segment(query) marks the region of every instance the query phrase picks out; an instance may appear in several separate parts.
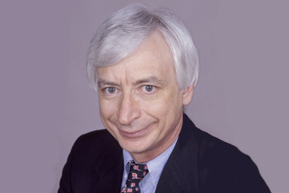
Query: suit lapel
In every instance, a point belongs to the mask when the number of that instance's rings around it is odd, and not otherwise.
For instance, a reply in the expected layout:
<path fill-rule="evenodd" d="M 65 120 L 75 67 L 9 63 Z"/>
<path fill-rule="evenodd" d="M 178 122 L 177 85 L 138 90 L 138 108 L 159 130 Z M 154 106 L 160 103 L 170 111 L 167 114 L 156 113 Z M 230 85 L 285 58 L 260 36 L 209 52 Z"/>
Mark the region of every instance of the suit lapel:
<path fill-rule="evenodd" d="M 184 113 L 184 119 L 182 129 L 175 147 L 164 168 L 159 181 L 156 191 L 156 193 L 175 192 L 190 192 L 194 193 L 198 192 L 198 160 L 197 156 L 198 148 L 197 141 L 193 135 L 193 131 L 195 127 L 188 117 Z"/>
<path fill-rule="evenodd" d="M 124 165 L 123 164 L 123 158 L 122 151 L 121 147 L 117 144 L 117 146 L 112 147 L 114 146 L 109 147 L 106 151 L 104 151 L 103 155 L 100 159 L 99 162 L 94 169 L 95 177 L 91 192 L 96 193 L 101 193 L 105 192 L 114 193 L 119 193 L 121 189 L 122 178 Z"/>

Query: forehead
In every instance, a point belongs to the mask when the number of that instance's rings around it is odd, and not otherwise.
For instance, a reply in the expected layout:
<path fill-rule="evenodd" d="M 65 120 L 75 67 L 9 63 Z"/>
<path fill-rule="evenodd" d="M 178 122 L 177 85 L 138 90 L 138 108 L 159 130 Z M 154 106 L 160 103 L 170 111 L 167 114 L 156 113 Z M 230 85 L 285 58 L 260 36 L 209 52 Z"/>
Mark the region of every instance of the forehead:
<path fill-rule="evenodd" d="M 174 77 L 175 72 L 173 63 L 173 59 L 170 48 L 167 43 L 162 33 L 158 31 L 156 31 L 145 40 L 134 53 L 112 66 L 104 67 L 97 68 L 98 79 L 108 79 L 115 78 L 118 76 L 120 77 L 124 75 L 131 77 L 138 78 L 146 78 L 146 76 L 154 76 L 158 77 L 159 76 L 174 75 L 170 77 Z"/>

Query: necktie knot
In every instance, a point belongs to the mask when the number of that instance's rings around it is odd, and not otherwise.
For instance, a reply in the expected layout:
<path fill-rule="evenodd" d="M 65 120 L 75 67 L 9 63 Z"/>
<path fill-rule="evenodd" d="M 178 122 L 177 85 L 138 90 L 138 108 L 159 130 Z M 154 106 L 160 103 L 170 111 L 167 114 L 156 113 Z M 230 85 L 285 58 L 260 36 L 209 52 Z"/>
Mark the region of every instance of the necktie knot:
<path fill-rule="evenodd" d="M 129 160 L 130 168 L 130 169 L 127 180 L 125 185 L 122 189 L 122 193 L 140 193 L 139 184 L 139 183 L 146 175 L 149 171 L 148 172 L 148 168 L 146 164 L 139 164 L 134 162 L 136 161 L 132 160 L 130 162 Z"/>

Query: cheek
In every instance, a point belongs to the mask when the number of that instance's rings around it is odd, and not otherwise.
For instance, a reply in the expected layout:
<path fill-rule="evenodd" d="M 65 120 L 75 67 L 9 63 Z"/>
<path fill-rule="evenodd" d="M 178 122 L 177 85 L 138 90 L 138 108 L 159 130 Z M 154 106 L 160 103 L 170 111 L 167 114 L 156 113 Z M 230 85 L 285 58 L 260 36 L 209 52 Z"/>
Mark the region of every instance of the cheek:
<path fill-rule="evenodd" d="M 117 104 L 115 104 L 115 103 L 111 101 L 107 101 L 100 99 L 99 102 L 99 107 L 100 113 L 104 120 L 109 119 L 114 113 L 115 115 L 115 113 L 117 109 Z"/>
<path fill-rule="evenodd" d="M 171 113 L 172 114 L 178 112 L 179 112 L 182 106 L 180 98 L 177 92 L 175 93 L 167 93 L 165 94 L 161 97 L 155 100 L 151 101 L 145 101 L 141 103 L 143 111 L 144 111 L 148 114 L 161 120 L 164 119 L 172 117 Z"/>

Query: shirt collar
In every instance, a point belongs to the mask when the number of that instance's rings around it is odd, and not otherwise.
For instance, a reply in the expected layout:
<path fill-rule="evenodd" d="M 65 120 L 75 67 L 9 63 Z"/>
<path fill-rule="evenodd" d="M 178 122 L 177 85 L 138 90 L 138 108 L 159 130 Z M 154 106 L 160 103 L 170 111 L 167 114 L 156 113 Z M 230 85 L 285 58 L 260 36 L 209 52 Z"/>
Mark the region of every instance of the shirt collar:
<path fill-rule="evenodd" d="M 149 171 L 149 173 L 154 174 L 159 173 L 159 174 L 161 173 L 164 166 L 172 152 L 175 146 L 178 139 L 178 137 L 171 146 L 161 154 L 155 158 L 151 160 L 146 163 L 148 167 Z M 132 155 L 131 157 L 130 153 L 123 149 L 123 153 L 124 167 L 128 164 L 129 161 L 133 160 Z"/>

